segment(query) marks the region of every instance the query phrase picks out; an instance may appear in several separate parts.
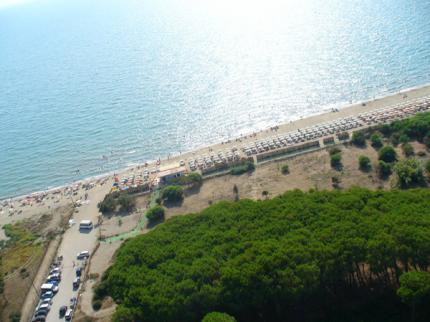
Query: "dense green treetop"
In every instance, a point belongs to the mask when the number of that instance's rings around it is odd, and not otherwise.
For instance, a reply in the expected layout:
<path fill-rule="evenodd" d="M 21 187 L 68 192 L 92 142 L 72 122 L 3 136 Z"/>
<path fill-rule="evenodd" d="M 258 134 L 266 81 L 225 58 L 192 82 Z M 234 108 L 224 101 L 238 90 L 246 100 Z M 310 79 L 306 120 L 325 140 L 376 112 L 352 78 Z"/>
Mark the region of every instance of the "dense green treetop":
<path fill-rule="evenodd" d="M 239 321 L 285 321 L 285 316 L 290 321 L 401 321 L 406 305 L 396 296 L 397 282 L 404 270 L 427 270 L 430 264 L 430 189 L 375 191 L 356 188 L 348 191 L 314 191 L 307 193 L 293 190 L 271 200 L 257 201 L 221 202 L 208 208 L 201 213 L 172 218 L 149 233 L 126 241 L 118 252 L 115 264 L 109 268 L 95 292 L 97 299 L 110 294 L 119 305 L 113 321 L 169 321 L 186 322 L 201 321 L 206 314 L 216 311 L 229 313 Z M 419 310 L 430 310 L 425 307 Z"/>
<path fill-rule="evenodd" d="M 233 317 L 225 313 L 217 312 L 212 312 L 207 314 L 206 314 L 202 321 L 200 322 L 236 322 L 236 319 Z"/>

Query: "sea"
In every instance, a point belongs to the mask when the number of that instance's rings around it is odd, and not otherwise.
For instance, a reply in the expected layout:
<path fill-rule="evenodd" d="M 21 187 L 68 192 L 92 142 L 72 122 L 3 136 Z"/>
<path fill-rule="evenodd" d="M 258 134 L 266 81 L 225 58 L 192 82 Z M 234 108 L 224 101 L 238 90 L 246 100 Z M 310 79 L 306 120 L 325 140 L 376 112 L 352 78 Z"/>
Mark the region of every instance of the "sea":
<path fill-rule="evenodd" d="M 0 199 L 63 185 L 77 180 L 110 172 L 135 164 L 190 150 L 343 105 L 430 83 L 430 1 L 426 0 L 191 0 L 0 0 Z"/>

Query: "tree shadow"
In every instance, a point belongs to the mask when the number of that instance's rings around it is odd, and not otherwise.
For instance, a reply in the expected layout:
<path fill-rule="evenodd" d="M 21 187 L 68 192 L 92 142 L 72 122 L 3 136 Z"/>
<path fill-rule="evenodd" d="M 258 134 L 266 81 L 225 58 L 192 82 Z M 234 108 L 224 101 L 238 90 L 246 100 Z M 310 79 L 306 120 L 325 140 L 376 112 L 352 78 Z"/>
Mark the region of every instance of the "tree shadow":
<path fill-rule="evenodd" d="M 184 199 L 180 199 L 182 200 L 174 201 L 168 201 L 166 200 L 163 202 L 163 206 L 167 207 L 165 208 L 170 208 L 181 207 L 184 201 Z"/>
<path fill-rule="evenodd" d="M 184 193 L 187 197 L 188 196 L 194 195 L 200 193 L 201 185 L 195 185 L 193 186 L 192 186 L 184 191 Z"/>
<path fill-rule="evenodd" d="M 164 217 L 155 220 L 149 221 L 148 221 L 147 225 L 146 225 L 148 229 L 151 229 L 160 224 L 164 222 L 165 221 L 165 217 L 163 216 Z"/>

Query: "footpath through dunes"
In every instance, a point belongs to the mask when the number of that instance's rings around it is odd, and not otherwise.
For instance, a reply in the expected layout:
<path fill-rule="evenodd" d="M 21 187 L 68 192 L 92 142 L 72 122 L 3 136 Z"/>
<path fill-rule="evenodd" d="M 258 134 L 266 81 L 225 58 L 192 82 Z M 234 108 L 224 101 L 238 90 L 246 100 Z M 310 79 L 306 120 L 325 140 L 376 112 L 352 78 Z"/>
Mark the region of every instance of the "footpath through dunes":
<path fill-rule="evenodd" d="M 356 188 L 345 191 L 291 191 L 273 199 L 261 201 L 242 200 L 238 202 L 219 202 L 200 213 L 173 218 L 148 233 L 125 242 L 118 252 L 115 263 L 108 271 L 95 291 L 97 300 L 109 295 L 119 304 L 113 321 L 201 321 L 204 315 L 212 311 L 222 311 L 236 317 L 238 321 L 285 321 L 285 316 L 290 321 L 410 321 L 409 306 L 395 294 L 406 271 L 427 271 L 430 265 L 430 189 L 376 191 Z M 430 314 L 430 308 L 423 301 L 430 295 L 425 292 L 413 299 L 417 321 L 425 321 Z"/>

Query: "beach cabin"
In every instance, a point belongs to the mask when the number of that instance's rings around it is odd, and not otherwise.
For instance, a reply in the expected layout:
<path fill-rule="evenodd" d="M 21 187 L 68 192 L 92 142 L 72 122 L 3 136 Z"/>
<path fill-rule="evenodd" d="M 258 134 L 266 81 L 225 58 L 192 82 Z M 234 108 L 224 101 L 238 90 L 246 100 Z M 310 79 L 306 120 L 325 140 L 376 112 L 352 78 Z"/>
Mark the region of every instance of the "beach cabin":
<path fill-rule="evenodd" d="M 177 167 L 163 170 L 157 173 L 157 177 L 160 183 L 164 184 L 173 179 L 178 178 L 186 174 L 187 171 L 185 166 L 180 166 L 182 167 Z"/>

